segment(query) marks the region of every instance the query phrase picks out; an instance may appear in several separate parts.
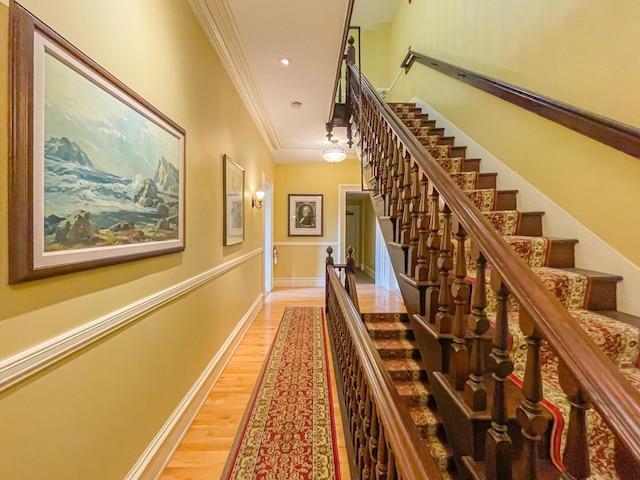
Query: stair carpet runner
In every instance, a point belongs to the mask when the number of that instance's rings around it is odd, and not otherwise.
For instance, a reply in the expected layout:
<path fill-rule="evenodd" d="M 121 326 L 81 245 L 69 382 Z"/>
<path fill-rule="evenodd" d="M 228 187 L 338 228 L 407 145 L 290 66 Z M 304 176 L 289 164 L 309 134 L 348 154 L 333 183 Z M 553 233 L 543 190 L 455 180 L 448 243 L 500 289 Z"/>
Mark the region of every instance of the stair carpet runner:
<path fill-rule="evenodd" d="M 568 310 L 570 314 L 589 336 L 621 370 L 635 388 L 640 389 L 640 340 L 639 329 L 594 311 L 615 310 L 615 284 L 621 277 L 603 275 L 573 268 L 573 247 L 577 241 L 541 237 L 541 223 L 522 221 L 542 214 L 538 212 L 528 214 L 515 210 L 515 191 L 498 192 L 495 188 L 495 176 L 479 174 L 479 161 L 454 155 L 464 153 L 464 147 L 454 147 L 452 138 L 443 136 L 444 130 L 438 128 L 413 104 L 388 104 L 486 217 L 496 229 Z M 426 382 L 426 374 L 420 367 L 418 350 L 412 343 L 412 332 L 404 322 L 375 319 L 371 316 L 364 321 L 402 395 L 408 399 L 412 415 L 443 471 L 451 468 L 446 456 L 446 448 L 440 440 L 445 438 Z M 593 479 L 620 479 L 613 466 L 615 438 L 596 411 L 591 408 L 588 412 L 590 452 Z M 569 404 L 558 383 L 557 359 L 543 341 L 542 357 L 545 399 L 568 421 Z M 510 296 L 508 307 L 513 344 L 512 357 L 514 364 L 513 378 L 516 383 L 523 379 L 526 356 L 526 341 L 518 327 L 518 302 Z M 488 288 L 487 311 L 490 318 L 496 307 L 495 294 Z M 469 280 L 473 282 L 475 271 L 473 261 L 467 258 Z M 556 442 L 552 457 L 560 465 L 560 442 Z M 493 182 L 493 188 L 478 188 L 480 180 L 485 186 Z M 563 450 L 567 432 L 564 427 L 561 442 Z M 613 300 L 602 302 L 604 296 Z M 602 287 L 609 295 L 603 296 Z"/>
<path fill-rule="evenodd" d="M 406 314 L 394 313 L 362 313 L 362 318 L 365 326 L 376 347 L 381 358 L 394 383 L 399 394 L 403 399 L 415 424 L 432 456 L 435 460 L 445 480 L 453 478 L 448 471 L 454 467 L 446 442 L 446 438 L 443 427 L 437 415 L 434 398 L 430 392 L 427 380 L 427 375 L 420 363 L 420 353 L 415 343 L 413 334 Z"/>

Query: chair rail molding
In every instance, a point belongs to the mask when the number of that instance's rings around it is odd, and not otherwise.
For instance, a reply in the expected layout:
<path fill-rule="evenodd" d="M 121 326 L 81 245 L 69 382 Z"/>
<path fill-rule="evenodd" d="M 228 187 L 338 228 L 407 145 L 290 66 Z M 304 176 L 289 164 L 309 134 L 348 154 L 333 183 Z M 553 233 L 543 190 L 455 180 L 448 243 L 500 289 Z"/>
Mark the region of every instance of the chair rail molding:
<path fill-rule="evenodd" d="M 263 248 L 261 247 L 177 284 L 112 312 L 106 315 L 44 342 L 10 357 L 0 362 L 0 393 L 21 382 L 108 335 L 128 325 L 137 319 L 182 296 L 212 280 L 237 267 L 262 253 Z"/>

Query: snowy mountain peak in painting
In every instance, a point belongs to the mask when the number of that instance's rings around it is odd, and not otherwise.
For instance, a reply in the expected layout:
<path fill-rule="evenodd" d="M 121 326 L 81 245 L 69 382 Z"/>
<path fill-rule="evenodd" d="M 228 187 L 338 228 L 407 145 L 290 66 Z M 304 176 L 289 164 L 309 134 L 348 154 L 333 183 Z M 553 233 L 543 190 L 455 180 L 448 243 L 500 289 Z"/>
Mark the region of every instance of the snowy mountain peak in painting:
<path fill-rule="evenodd" d="M 179 172 L 177 168 L 163 157 L 158 161 L 158 164 L 154 178 L 155 183 L 161 187 L 164 192 L 177 194 L 179 190 Z"/>
<path fill-rule="evenodd" d="M 55 138 L 51 137 L 45 144 L 44 150 L 45 156 L 79 164 L 85 166 L 93 167 L 93 164 L 87 155 L 75 142 L 71 142 L 67 137 Z"/>

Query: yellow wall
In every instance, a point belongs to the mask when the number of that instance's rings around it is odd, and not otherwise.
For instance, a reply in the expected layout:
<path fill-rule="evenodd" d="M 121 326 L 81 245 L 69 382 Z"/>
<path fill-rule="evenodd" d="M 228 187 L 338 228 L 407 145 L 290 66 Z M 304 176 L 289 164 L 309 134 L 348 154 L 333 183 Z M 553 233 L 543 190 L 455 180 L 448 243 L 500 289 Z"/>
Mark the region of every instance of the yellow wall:
<path fill-rule="evenodd" d="M 262 185 L 262 172 L 273 178 L 275 173 L 270 153 L 186 2 L 182 0 L 24 0 L 22 4 L 186 130 L 186 248 L 185 252 L 12 286 L 7 286 L 7 196 L 0 198 L 0 361 L 26 349 L 262 247 L 262 210 L 250 209 L 250 192 Z M 251 305 L 260 297 L 262 289 L 262 255 L 258 255 L 244 264 L 7 391 L 0 395 L 0 478 L 27 479 L 61 478 L 93 480 L 123 478 Z M 245 168 L 246 242 L 232 247 L 222 247 L 222 154 L 228 154 Z M 7 172 L 7 114 L 8 7 L 0 6 L 0 171 Z M 7 177 L 0 175 L 0 191 L 7 192 Z"/>
<path fill-rule="evenodd" d="M 392 73 L 396 71 L 409 46 L 417 51 L 485 74 L 636 127 L 640 127 L 640 90 L 636 87 L 640 74 L 640 59 L 635 53 L 635 46 L 640 44 L 640 33 L 636 20 L 640 15 L 640 4 L 632 0 L 616 2 L 569 0 L 561 3 L 545 0 L 541 2 L 513 2 L 502 0 L 489 3 L 466 0 L 443 2 L 425 0 L 401 5 L 392 24 L 390 34 L 390 54 L 393 61 Z M 636 264 L 640 264 L 640 251 L 637 247 L 640 225 L 628 211 L 640 203 L 640 161 L 417 64 L 407 76 L 403 74 L 389 99 L 401 101 L 416 96 L 423 99 L 623 255 Z"/>
<path fill-rule="evenodd" d="M 358 160 L 348 159 L 342 162 L 334 164 L 329 163 L 277 164 L 274 191 L 274 241 L 279 252 L 278 263 L 274 269 L 274 278 L 277 284 L 285 279 L 324 279 L 327 243 L 338 243 L 338 184 L 360 184 L 360 165 Z M 324 224 L 322 237 L 288 237 L 288 194 L 323 194 Z M 310 243 L 310 246 L 286 245 L 294 242 Z"/>
<path fill-rule="evenodd" d="M 394 63 L 389 50 L 390 23 L 379 24 L 375 30 L 365 30 L 361 31 L 361 42 L 362 72 L 375 88 L 385 88 L 389 87 L 395 74 L 392 67 Z M 400 66 L 396 66 L 396 71 Z"/>

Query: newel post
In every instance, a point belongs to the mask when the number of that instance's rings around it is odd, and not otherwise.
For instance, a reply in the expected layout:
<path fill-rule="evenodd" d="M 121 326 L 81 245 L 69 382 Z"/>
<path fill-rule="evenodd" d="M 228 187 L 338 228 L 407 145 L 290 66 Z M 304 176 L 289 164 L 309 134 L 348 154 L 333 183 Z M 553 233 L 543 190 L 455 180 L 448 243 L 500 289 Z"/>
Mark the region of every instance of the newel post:
<path fill-rule="evenodd" d="M 328 312 L 329 306 L 329 279 L 328 268 L 334 266 L 334 260 L 332 256 L 333 250 L 332 246 L 328 246 L 326 251 L 327 251 L 326 265 L 325 272 L 325 312 Z"/>

